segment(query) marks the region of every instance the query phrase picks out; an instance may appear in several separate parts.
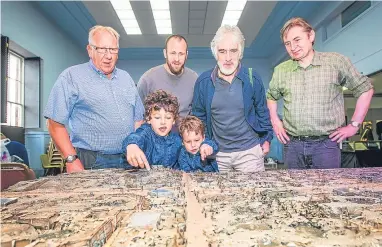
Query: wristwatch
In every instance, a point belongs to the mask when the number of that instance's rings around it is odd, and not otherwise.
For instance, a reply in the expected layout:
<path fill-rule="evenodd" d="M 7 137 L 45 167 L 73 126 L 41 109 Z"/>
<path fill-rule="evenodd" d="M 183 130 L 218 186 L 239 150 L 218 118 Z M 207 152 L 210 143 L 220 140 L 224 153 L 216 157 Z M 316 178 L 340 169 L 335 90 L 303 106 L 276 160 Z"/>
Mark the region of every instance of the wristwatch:
<path fill-rule="evenodd" d="M 64 159 L 65 163 L 71 163 L 75 161 L 77 158 L 78 160 L 78 156 L 76 155 L 69 155 Z"/>
<path fill-rule="evenodd" d="M 351 126 L 358 128 L 359 128 L 361 124 L 358 122 L 356 121 L 352 121 L 350 122 Z"/>

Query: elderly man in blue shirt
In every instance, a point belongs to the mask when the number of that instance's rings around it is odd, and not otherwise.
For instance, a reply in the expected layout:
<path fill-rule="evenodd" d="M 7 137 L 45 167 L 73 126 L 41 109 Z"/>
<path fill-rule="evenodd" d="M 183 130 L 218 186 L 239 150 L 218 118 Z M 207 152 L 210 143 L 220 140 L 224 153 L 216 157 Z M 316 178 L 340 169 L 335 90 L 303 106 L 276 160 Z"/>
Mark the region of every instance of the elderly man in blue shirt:
<path fill-rule="evenodd" d="M 206 127 L 206 137 L 215 139 L 219 147 L 219 151 L 216 155 L 219 171 L 222 172 L 233 170 L 244 172 L 258 172 L 264 170 L 264 157 L 269 151 L 270 142 L 273 136 L 269 113 L 266 103 L 265 93 L 263 84 L 259 75 L 253 71 L 241 65 L 241 61 L 243 57 L 244 45 L 244 36 L 237 26 L 224 25 L 220 27 L 211 43 L 211 49 L 214 56 L 217 61 L 215 68 L 205 72 L 199 76 L 195 85 L 193 98 L 192 113 L 203 121 Z"/>
<path fill-rule="evenodd" d="M 89 42 L 87 49 L 90 58 L 89 62 L 70 67 L 62 72 L 55 83 L 50 94 L 44 115 L 48 120 L 48 130 L 54 142 L 66 160 L 66 168 L 68 173 L 77 172 L 86 169 L 115 168 L 125 168 L 129 166 L 122 150 L 122 142 L 133 131 L 143 123 L 144 108 L 132 78 L 126 71 L 116 68 L 119 49 L 119 35 L 112 27 L 95 26 L 89 30 Z"/>

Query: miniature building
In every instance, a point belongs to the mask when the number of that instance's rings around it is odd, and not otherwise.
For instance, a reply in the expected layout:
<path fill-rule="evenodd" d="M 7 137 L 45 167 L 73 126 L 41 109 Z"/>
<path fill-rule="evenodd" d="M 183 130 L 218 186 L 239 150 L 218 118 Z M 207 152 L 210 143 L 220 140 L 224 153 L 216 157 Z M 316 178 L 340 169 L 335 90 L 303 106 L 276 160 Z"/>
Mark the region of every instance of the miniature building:
<path fill-rule="evenodd" d="M 144 170 L 135 171 L 107 170 L 87 171 L 75 174 L 67 174 L 19 183 L 2 193 L 2 198 L 18 198 L 14 202 L 2 207 L 1 246 L 166 246 L 331 246 L 382 246 L 382 168 L 290 171 L 286 170 L 273 170 L 255 174 L 230 173 L 216 174 L 198 173 L 190 174 L 159 168 L 149 172 Z"/>

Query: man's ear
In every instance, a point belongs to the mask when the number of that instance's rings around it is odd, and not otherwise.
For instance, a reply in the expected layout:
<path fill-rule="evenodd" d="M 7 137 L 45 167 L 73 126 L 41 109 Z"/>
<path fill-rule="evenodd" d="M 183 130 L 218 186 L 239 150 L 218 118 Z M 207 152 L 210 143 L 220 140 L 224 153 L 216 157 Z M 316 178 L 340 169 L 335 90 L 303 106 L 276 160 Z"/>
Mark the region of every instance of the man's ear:
<path fill-rule="evenodd" d="M 88 53 L 89 58 L 91 58 L 91 54 L 93 50 L 91 46 L 88 44 L 86 48 Z"/>
<path fill-rule="evenodd" d="M 315 40 L 315 31 L 313 30 L 311 30 L 308 35 L 309 37 L 310 42 L 313 43 Z"/>
<path fill-rule="evenodd" d="M 165 59 L 167 59 L 167 54 L 165 53 L 167 53 L 166 49 L 163 49 L 163 54 Z"/>

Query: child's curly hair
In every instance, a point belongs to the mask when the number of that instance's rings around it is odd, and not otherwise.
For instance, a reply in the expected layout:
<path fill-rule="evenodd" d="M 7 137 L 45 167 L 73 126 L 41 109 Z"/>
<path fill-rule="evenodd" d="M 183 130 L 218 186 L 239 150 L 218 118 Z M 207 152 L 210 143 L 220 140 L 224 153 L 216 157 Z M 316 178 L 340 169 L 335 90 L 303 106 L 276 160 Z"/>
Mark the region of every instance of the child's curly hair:
<path fill-rule="evenodd" d="M 185 116 L 187 117 L 183 118 L 179 126 L 179 133 L 183 138 L 183 134 L 186 132 L 190 132 L 192 131 L 196 133 L 194 134 L 199 134 L 199 133 L 204 136 L 204 132 L 205 128 L 203 122 L 198 118 L 194 116 Z"/>
<path fill-rule="evenodd" d="M 167 112 L 169 112 L 173 114 L 175 121 L 178 117 L 179 113 L 179 104 L 177 99 L 178 98 L 163 90 L 157 90 L 147 96 L 144 102 L 145 111 L 145 115 L 146 121 L 150 121 L 151 113 L 154 111 L 160 111 L 158 110 L 163 109 Z"/>

